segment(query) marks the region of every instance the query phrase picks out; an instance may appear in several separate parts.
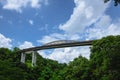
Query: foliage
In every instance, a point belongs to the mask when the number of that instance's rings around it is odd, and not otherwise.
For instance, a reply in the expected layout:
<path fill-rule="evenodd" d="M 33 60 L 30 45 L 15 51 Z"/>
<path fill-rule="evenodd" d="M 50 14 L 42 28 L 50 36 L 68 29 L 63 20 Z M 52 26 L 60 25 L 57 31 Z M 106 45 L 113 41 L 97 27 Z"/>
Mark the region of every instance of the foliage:
<path fill-rule="evenodd" d="M 89 64 L 88 66 L 89 62 L 88 59 L 84 58 L 86 57 L 79 56 L 79 57 L 74 59 L 73 61 L 69 63 L 67 67 L 66 66 L 64 74 L 65 76 L 65 80 L 89 80 L 89 66 L 88 68 Z"/>
<path fill-rule="evenodd" d="M 21 69 L 17 67 L 16 67 L 14 63 L 8 61 L 4 61 L 0 60 L 0 65 L 1 63 L 0 68 L 0 80 L 17 80 L 15 79 L 20 80 L 24 80 L 26 76 L 26 72 L 25 72 Z M 23 72 L 24 72 L 24 73 L 23 74 Z"/>
<path fill-rule="evenodd" d="M 91 50 L 90 61 L 90 67 L 92 71 L 93 75 L 95 79 L 96 80 L 106 80 L 104 79 L 111 80 L 119 80 L 120 74 L 119 76 L 120 72 L 120 50 L 119 52 L 120 48 L 120 36 L 109 36 L 107 37 L 102 39 L 95 42 L 94 42 L 93 46 Z"/>
<path fill-rule="evenodd" d="M 114 6 L 118 6 L 119 3 L 120 5 L 120 0 L 114 0 Z M 104 0 L 104 3 L 106 3 L 111 0 Z"/>
<path fill-rule="evenodd" d="M 21 54 L 17 53 L 16 52 L 20 49 L 16 48 L 12 49 L 14 50 L 10 50 L 6 48 L 0 48 L 0 80 L 39 80 L 119 80 L 120 76 L 120 39 L 120 35 L 116 36 L 111 36 L 105 37 L 101 39 L 94 42 L 91 48 L 91 50 L 90 59 L 86 59 L 85 57 L 80 56 L 76 58 L 72 61 L 67 64 L 63 63 L 59 63 L 56 61 L 50 59 L 46 59 L 41 56 L 42 55 L 37 54 L 37 65 L 34 67 L 31 66 L 31 56 L 33 55 L 27 55 L 26 63 L 24 64 L 20 62 L 20 60 Z"/>

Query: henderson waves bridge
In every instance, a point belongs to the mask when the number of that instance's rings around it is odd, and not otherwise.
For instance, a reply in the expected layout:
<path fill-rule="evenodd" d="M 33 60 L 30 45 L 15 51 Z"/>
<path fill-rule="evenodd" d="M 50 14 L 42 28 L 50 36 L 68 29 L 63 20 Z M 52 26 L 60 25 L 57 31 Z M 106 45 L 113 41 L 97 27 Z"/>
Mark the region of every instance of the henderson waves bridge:
<path fill-rule="evenodd" d="M 41 50 L 49 49 L 58 48 L 70 47 L 81 46 L 88 46 L 92 45 L 93 41 L 96 41 L 94 40 L 84 41 L 80 41 L 66 40 L 60 40 L 58 41 L 54 41 L 41 46 L 29 48 L 17 51 L 19 52 L 17 53 L 21 53 L 21 62 L 24 63 L 25 63 L 25 57 L 27 53 L 31 53 L 32 55 L 32 66 L 35 66 L 36 64 L 36 54 L 37 56 L 36 51 Z"/>

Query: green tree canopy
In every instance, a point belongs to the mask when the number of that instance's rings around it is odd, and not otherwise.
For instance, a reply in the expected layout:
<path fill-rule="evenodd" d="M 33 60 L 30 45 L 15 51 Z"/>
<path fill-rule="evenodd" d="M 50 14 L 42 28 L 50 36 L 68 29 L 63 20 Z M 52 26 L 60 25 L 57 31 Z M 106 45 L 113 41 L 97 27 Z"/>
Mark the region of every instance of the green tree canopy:
<path fill-rule="evenodd" d="M 102 38 L 102 39 L 95 42 L 94 43 L 92 48 L 91 49 L 90 62 L 90 66 L 93 73 L 93 76 L 91 76 L 95 78 L 95 80 L 118 80 L 120 76 L 120 50 L 119 52 L 120 48 L 120 36 L 107 36 L 109 37 Z"/>
<path fill-rule="evenodd" d="M 114 0 L 114 5 L 114 6 L 118 6 L 116 5 L 120 4 L 120 0 Z M 104 0 L 105 4 L 106 3 L 111 0 Z M 113 0 L 112 0 L 112 1 L 113 1 Z"/>
<path fill-rule="evenodd" d="M 80 56 L 76 58 L 72 61 L 67 64 L 63 63 L 59 63 L 56 61 L 49 59 L 44 58 L 40 55 L 37 52 L 37 65 L 34 67 L 31 66 L 31 61 L 32 55 L 30 54 L 26 56 L 26 62 L 25 64 L 20 62 L 21 53 L 15 53 L 20 49 L 16 48 L 12 49 L 14 50 L 10 50 L 6 48 L 0 48 L 0 80 L 39 80 L 119 80 L 120 76 L 120 35 L 117 36 L 111 36 L 105 37 L 94 42 L 93 42 L 91 49 L 90 59 Z"/>

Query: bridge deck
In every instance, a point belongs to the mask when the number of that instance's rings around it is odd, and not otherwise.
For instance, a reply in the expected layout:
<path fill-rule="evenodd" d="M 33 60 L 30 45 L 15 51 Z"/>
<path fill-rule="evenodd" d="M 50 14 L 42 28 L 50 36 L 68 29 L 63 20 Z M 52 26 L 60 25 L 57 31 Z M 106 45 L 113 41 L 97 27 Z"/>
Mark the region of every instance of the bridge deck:
<path fill-rule="evenodd" d="M 81 41 L 68 43 L 57 44 L 53 45 L 55 44 L 51 45 L 46 45 L 35 47 L 24 49 L 17 52 L 21 53 L 24 52 L 35 51 L 47 49 L 58 48 L 70 47 L 79 46 L 88 46 L 92 45 L 93 41 L 94 41 L 96 40 L 91 40 L 89 41 Z"/>

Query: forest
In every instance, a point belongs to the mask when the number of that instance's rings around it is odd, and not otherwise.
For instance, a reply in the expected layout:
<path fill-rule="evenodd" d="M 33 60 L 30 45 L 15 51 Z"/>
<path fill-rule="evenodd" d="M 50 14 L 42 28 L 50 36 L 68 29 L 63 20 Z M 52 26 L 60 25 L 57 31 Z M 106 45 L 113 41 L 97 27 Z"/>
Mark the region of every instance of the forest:
<path fill-rule="evenodd" d="M 101 39 L 94 41 L 92 46 L 90 48 L 91 53 L 90 54 L 90 59 L 88 59 L 80 55 L 80 56 L 76 58 L 72 61 L 67 64 L 65 63 L 59 63 L 58 61 L 54 61 L 54 60 L 44 58 L 39 54 L 37 54 L 37 65 L 34 67 L 31 66 L 31 55 L 26 55 L 27 59 L 25 64 L 21 63 L 20 60 L 21 54 L 15 53 L 20 49 L 16 47 L 12 50 L 5 48 L 0 48 L 0 80 L 120 80 L 120 35 L 116 35 L 118 36 L 110 36 L 104 37 Z"/>

